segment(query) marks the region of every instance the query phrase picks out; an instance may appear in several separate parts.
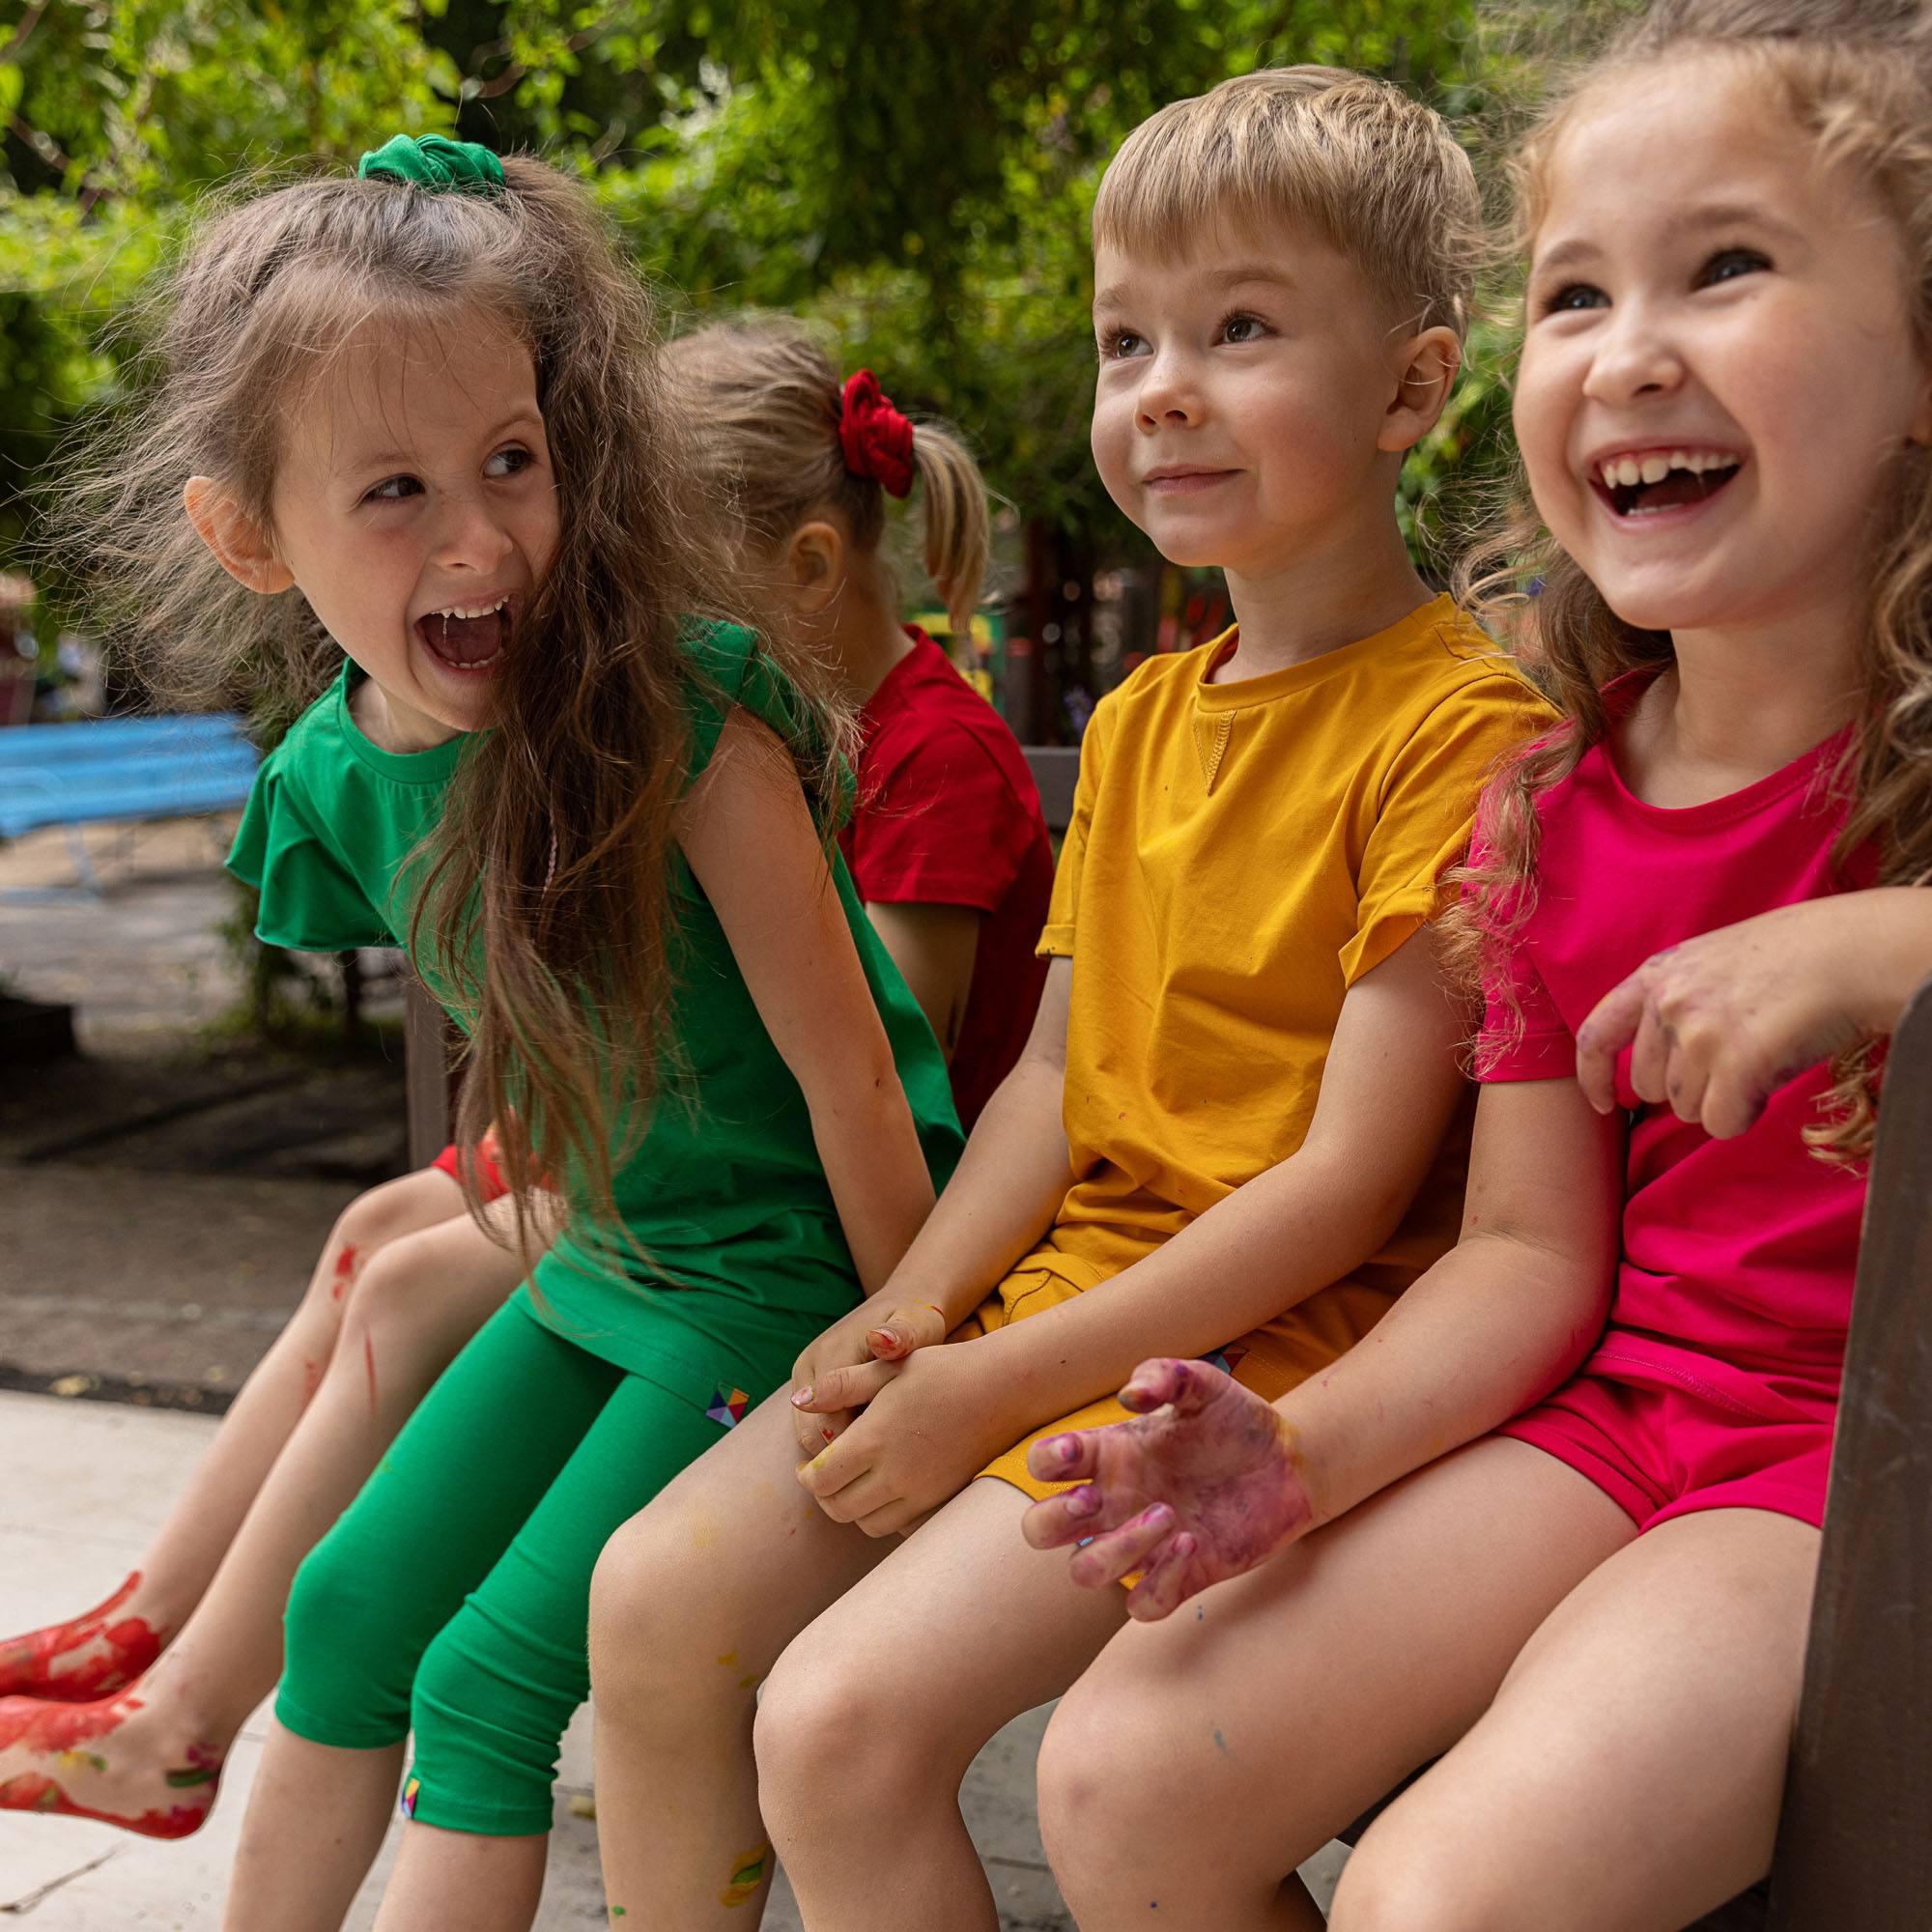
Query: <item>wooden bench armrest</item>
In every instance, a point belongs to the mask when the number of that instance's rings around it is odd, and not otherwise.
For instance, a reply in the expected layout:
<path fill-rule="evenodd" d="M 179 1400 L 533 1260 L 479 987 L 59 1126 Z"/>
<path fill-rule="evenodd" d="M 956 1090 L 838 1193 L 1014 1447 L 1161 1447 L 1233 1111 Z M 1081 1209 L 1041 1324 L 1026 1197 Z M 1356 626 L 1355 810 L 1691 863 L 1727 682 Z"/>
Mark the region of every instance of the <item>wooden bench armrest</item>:
<path fill-rule="evenodd" d="M 1775 1932 L 1858 1927 L 1858 1932 L 1921 1932 L 1932 1919 L 1932 979 L 1914 998 L 1890 1045 L 1863 1230 L 1803 1698 L 1773 1877 L 1771 1925 Z"/>

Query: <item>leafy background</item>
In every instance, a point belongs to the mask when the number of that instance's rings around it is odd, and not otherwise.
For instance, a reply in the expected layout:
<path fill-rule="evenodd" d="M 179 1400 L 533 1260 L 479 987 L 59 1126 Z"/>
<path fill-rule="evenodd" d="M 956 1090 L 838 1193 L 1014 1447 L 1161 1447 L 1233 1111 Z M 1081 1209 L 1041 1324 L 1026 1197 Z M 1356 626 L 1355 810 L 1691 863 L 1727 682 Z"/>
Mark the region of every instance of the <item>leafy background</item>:
<path fill-rule="evenodd" d="M 1163 611 L 1212 610 L 1211 587 L 1179 584 L 1104 498 L 1086 449 L 1092 362 L 1087 217 L 1101 166 L 1123 134 L 1160 103 L 1261 65 L 1317 60 L 1384 72 L 1442 107 L 1486 161 L 1518 104 L 1628 0 L 1482 6 L 1478 0 L 692 0 L 604 6 L 534 0 L 29 0 L 0 39 L 0 567 L 18 563 L 39 516 L 59 502 L 62 443 L 85 412 L 124 397 L 132 367 L 115 327 L 136 285 L 182 232 L 203 192 L 241 170 L 348 162 L 399 128 L 533 149 L 583 175 L 676 308 L 698 316 L 749 303 L 805 313 L 836 332 L 847 366 L 869 362 L 902 405 L 947 416 L 966 430 L 1004 503 L 1002 584 L 1012 629 L 1038 640 L 1032 735 L 1068 735 L 1093 682 L 1094 588 L 1135 580 L 1144 647 Z M 1425 554 L 1457 490 L 1495 468 L 1506 419 L 1506 328 L 1481 326 L 1469 373 L 1441 427 L 1407 467 L 1403 512 Z M 43 574 L 43 634 L 63 618 L 66 586 Z"/>

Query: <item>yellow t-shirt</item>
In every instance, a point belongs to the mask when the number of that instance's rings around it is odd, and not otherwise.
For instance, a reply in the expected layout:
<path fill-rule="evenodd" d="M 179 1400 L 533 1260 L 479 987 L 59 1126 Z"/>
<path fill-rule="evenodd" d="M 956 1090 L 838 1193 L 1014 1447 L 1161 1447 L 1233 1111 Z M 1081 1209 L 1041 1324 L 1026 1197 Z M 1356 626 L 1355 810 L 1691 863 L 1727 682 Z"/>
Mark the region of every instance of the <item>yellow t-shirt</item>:
<path fill-rule="evenodd" d="M 1550 710 L 1491 639 L 1442 596 L 1386 631 L 1277 672 L 1222 686 L 1210 681 L 1236 633 L 1186 653 L 1151 658 L 1097 707 L 1085 737 L 1076 799 L 1039 952 L 1073 959 L 1063 1113 L 1075 1179 L 1041 1248 L 1017 1265 L 1006 1295 L 1009 1320 L 1103 1281 L 1148 1254 L 1236 1187 L 1296 1152 L 1308 1128 L 1345 993 L 1439 910 L 1439 874 L 1464 853 L 1478 791 L 1497 757 L 1550 722 Z M 1289 1386 L 1353 1345 L 1402 1290 L 1456 1240 L 1461 1213 L 1467 1136 L 1455 1136 L 1390 1243 L 1359 1268 L 1244 1341 L 1264 1385 Z"/>

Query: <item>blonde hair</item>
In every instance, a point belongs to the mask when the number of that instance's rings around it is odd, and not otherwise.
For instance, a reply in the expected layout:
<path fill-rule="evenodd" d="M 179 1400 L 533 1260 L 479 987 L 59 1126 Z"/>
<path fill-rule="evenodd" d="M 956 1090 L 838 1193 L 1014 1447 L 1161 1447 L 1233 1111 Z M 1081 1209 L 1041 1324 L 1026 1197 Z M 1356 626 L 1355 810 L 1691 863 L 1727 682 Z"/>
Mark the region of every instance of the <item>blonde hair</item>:
<path fill-rule="evenodd" d="M 196 473 L 220 479 L 261 529 L 272 531 L 274 485 L 293 415 L 358 328 L 373 318 L 444 333 L 492 317 L 528 350 L 557 485 L 559 528 L 556 552 L 494 676 L 493 729 L 469 736 L 435 830 L 407 868 L 409 951 L 470 1034 L 457 1137 L 472 1148 L 495 1121 L 518 1195 L 535 1174 L 531 1147 L 593 1214 L 611 1214 L 612 1144 L 641 1132 L 671 996 L 668 858 L 690 757 L 688 629 L 694 619 L 744 609 L 729 554 L 691 506 L 699 494 L 685 466 L 686 419 L 665 397 L 653 303 L 582 184 L 531 158 L 511 156 L 498 193 L 436 192 L 392 180 L 321 176 L 270 190 L 224 197 L 149 300 L 153 373 L 143 400 L 74 480 L 78 535 L 101 574 L 109 624 L 139 646 L 160 688 L 231 696 L 239 683 L 306 700 L 342 663 L 298 589 L 265 599 L 230 580 L 183 514 L 183 485 Z M 798 759 L 809 783 L 823 777 L 842 722 L 810 661 L 787 657 L 782 633 L 767 646 L 804 689 Z"/>
<path fill-rule="evenodd" d="M 1206 95 L 1170 103 L 1128 134 L 1105 172 L 1092 215 L 1094 244 L 1182 254 L 1205 225 L 1223 218 L 1253 225 L 1288 223 L 1307 227 L 1357 267 L 1393 315 L 1415 333 L 1438 325 L 1465 337 L 1483 237 L 1482 208 L 1472 165 L 1440 115 L 1388 82 L 1342 69 L 1301 66 L 1264 70 L 1226 80 Z"/>
<path fill-rule="evenodd" d="M 860 552 L 877 552 L 886 526 L 885 493 L 877 480 L 847 469 L 839 437 L 842 391 L 838 376 L 824 349 L 799 325 L 783 318 L 742 318 L 705 327 L 668 346 L 667 360 L 692 425 L 693 461 L 740 542 L 761 550 L 778 545 L 816 511 L 837 510 Z M 976 462 L 961 440 L 942 424 L 922 420 L 913 426 L 913 454 L 923 509 L 924 568 L 942 593 L 955 635 L 967 634 L 987 566 L 990 524 L 988 493 Z"/>
<path fill-rule="evenodd" d="M 1719 55 L 1745 64 L 1761 99 L 1781 108 L 1826 164 L 1850 170 L 1889 213 L 1905 247 L 1910 319 L 1919 354 L 1932 354 L 1932 10 L 1915 0 L 1661 0 L 1544 113 L 1513 163 L 1517 239 L 1525 249 L 1548 210 L 1552 152 L 1583 104 L 1612 85 L 1676 60 Z M 1507 987 L 1503 955 L 1534 903 L 1538 795 L 1567 776 L 1609 729 L 1602 687 L 1625 672 L 1674 662 L 1670 635 L 1628 626 L 1539 520 L 1520 462 L 1494 532 L 1466 556 L 1458 574 L 1458 593 L 1492 623 L 1516 626 L 1566 723 L 1518 754 L 1490 786 L 1481 811 L 1481 861 L 1459 870 L 1465 895 L 1443 922 L 1444 940 L 1466 983 Z M 1833 781 L 1846 796 L 1847 817 L 1833 853 L 1839 871 L 1860 848 L 1876 846 L 1882 884 L 1932 885 L 1932 451 L 1913 446 L 1898 454 L 1869 544 L 1870 597 L 1859 651 L 1862 699 L 1850 749 Z M 1870 1041 L 1837 1056 L 1824 1118 L 1806 1136 L 1824 1156 L 1851 1160 L 1869 1152 L 1876 1117 L 1876 1045 Z"/>

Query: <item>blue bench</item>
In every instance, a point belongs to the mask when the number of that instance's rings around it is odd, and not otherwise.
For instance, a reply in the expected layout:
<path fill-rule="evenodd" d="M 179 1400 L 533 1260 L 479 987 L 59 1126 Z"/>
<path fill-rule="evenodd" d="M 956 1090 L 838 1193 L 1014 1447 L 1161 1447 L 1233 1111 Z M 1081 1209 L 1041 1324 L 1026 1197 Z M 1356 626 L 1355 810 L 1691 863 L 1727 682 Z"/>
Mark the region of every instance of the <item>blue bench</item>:
<path fill-rule="evenodd" d="M 78 829 L 89 822 L 133 822 L 219 812 L 238 808 L 245 801 L 261 755 L 244 735 L 241 719 L 228 713 L 162 717 L 128 717 L 0 729 L 0 839 L 12 839 L 46 826 L 66 827 L 76 872 L 88 890 L 100 888 Z"/>

